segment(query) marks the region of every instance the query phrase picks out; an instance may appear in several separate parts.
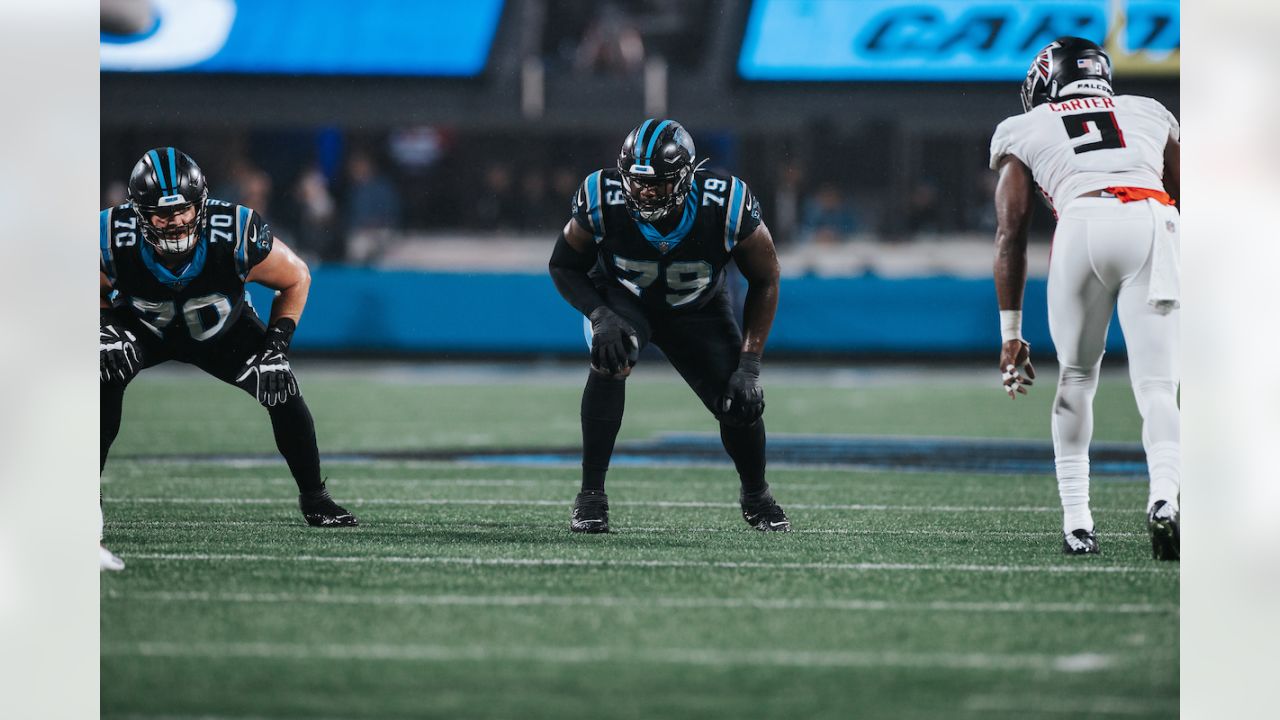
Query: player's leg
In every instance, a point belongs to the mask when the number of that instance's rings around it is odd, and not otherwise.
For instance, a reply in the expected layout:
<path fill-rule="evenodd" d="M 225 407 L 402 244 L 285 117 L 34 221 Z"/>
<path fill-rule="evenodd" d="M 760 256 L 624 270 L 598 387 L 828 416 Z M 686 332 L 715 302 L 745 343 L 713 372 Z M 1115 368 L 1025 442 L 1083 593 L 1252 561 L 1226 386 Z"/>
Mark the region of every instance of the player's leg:
<path fill-rule="evenodd" d="M 121 331 L 114 341 L 126 340 L 133 346 L 129 351 L 137 362 L 128 364 L 137 372 L 120 374 L 120 369 L 126 367 L 118 363 L 112 364 L 112 369 L 102 373 L 100 377 L 100 474 L 105 468 L 105 463 L 112 445 L 118 434 L 121 424 L 124 393 L 128 385 L 140 370 L 165 362 L 170 357 L 161 343 L 135 319 L 122 313 L 113 315 L 111 322 Z M 104 546 L 104 518 L 101 505 L 102 499 L 100 490 L 100 517 L 99 530 L 101 571 L 117 571 L 125 569 L 124 562 Z M 110 352 L 115 349 L 103 347 L 99 353 Z M 102 345 L 115 345 L 111 342 Z"/>
<path fill-rule="evenodd" d="M 624 412 L 626 377 L 618 378 L 590 369 L 581 400 L 580 413 L 583 447 L 581 489 L 575 500 L 571 518 L 571 530 L 576 532 L 597 533 L 608 532 L 608 503 L 605 491 L 605 481 Z M 609 307 L 635 328 L 639 344 L 642 349 L 648 343 L 649 325 L 642 307 L 636 298 L 620 288 L 606 287 L 600 289 Z M 584 329 L 589 349 L 591 340 L 591 324 L 584 317 Z"/>
<path fill-rule="evenodd" d="M 102 530 L 105 526 L 106 520 L 102 514 L 101 497 L 97 509 L 97 562 L 97 569 L 101 570 L 114 570 L 112 571 L 124 570 L 124 561 L 119 559 L 114 552 L 107 550 L 105 544 L 102 544 Z"/>
<path fill-rule="evenodd" d="M 105 372 L 100 378 L 100 472 L 104 469 L 107 457 L 120 429 L 124 394 L 128 385 L 140 370 L 168 361 L 171 356 L 155 336 L 135 319 L 122 313 L 117 313 L 112 321 L 122 332 L 128 332 L 120 339 L 129 341 L 137 361 L 134 365 L 134 372 L 121 377 L 117 372 Z M 110 352 L 104 347 L 99 353 Z"/>
<path fill-rule="evenodd" d="M 313 417 L 300 391 L 285 401 L 265 408 L 269 414 L 276 446 L 285 460 L 298 487 L 300 508 L 307 522 L 314 526 L 353 526 L 358 524 L 356 517 L 333 501 L 322 478 L 320 461 Z M 253 390 L 237 382 L 247 358 L 261 352 L 266 328 L 255 314 L 247 309 L 230 329 L 197 355 L 187 360 L 219 379 L 245 390 L 255 397 Z"/>
<path fill-rule="evenodd" d="M 726 293 L 721 293 L 701 309 L 686 314 L 674 315 L 655 325 L 654 341 L 710 412 L 717 415 L 723 447 L 734 463 L 740 479 L 740 501 L 746 521 L 758 530 L 790 530 L 789 520 L 771 495 L 766 478 L 766 433 L 763 418 L 744 426 L 718 416 L 718 402 L 738 364 L 742 341 L 741 331 L 734 316 Z"/>
<path fill-rule="evenodd" d="M 1073 554 L 1089 554 L 1097 551 L 1093 520 L 1089 505 L 1089 447 L 1093 430 L 1093 399 L 1097 388 L 1109 321 L 1114 307 L 1116 290 L 1106 285 L 1095 269 L 1090 233 L 1090 221 L 1080 216 L 1063 214 L 1054 237 L 1054 250 L 1048 279 L 1048 310 L 1050 329 L 1060 366 L 1058 387 L 1052 411 L 1052 428 L 1056 473 L 1063 510 L 1064 551 Z"/>
<path fill-rule="evenodd" d="M 1178 524 L 1180 481 L 1180 416 L 1177 397 L 1179 378 L 1178 350 L 1180 339 L 1180 310 L 1163 312 L 1147 302 L 1151 268 L 1148 260 L 1136 275 L 1122 285 L 1119 295 L 1118 310 L 1126 341 L 1131 382 L 1138 408 L 1143 419 L 1142 439 L 1147 458 L 1150 482 L 1147 509 L 1153 545 L 1153 555 L 1158 559 L 1179 559 L 1180 543 Z"/>

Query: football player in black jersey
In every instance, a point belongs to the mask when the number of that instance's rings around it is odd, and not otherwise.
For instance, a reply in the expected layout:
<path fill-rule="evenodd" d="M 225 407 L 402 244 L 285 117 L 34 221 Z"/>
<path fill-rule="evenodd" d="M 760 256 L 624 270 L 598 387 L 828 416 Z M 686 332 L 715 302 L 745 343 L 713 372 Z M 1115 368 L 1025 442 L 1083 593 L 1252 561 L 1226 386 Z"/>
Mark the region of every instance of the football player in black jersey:
<path fill-rule="evenodd" d="M 209 198 L 205 178 L 194 160 L 174 147 L 162 147 L 147 152 L 135 165 L 128 184 L 128 202 L 100 212 L 101 291 L 100 328 L 101 466 L 119 430 L 125 388 L 140 370 L 171 360 L 193 364 L 206 372 L 253 395 L 269 412 L 275 440 L 300 490 L 299 503 L 306 522 L 314 526 L 355 526 L 356 518 L 332 500 L 322 480 L 313 419 L 298 389 L 288 358 L 289 345 L 308 296 L 310 277 L 306 265 L 282 242 L 272 236 L 270 228 L 253 209 Z M 264 326 L 247 298 L 244 285 L 254 281 L 280 292 L 271 307 L 270 324 Z"/>
<path fill-rule="evenodd" d="M 557 241 L 548 268 L 561 295 L 588 318 L 591 336 L 591 368 L 582 399 L 583 481 L 572 512 L 571 529 L 577 532 L 608 532 L 608 504 L 603 485 L 623 413 L 626 381 L 642 347 L 651 342 L 659 348 L 719 422 L 723 445 L 734 462 L 741 481 L 740 501 L 744 519 L 758 531 L 790 531 L 790 522 L 769 491 L 765 476 L 764 396 L 759 380 L 761 355 L 774 318 L 778 297 L 779 269 L 771 234 L 760 218 L 759 203 L 741 179 L 701 169 L 690 134 L 675 120 L 647 119 L 627 135 L 616 166 L 587 176 L 572 200 L 572 216 Z M 749 283 L 745 304 L 745 335 L 737 324 L 725 286 L 725 267 L 732 259 Z"/>

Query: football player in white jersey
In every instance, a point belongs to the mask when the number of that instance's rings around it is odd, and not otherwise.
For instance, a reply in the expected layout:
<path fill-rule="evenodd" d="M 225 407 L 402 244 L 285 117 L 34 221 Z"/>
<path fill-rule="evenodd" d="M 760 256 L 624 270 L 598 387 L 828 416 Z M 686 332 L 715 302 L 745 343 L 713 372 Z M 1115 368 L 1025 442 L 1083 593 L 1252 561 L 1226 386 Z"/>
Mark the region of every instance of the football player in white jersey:
<path fill-rule="evenodd" d="M 1127 346 L 1131 382 L 1143 423 L 1142 437 L 1149 470 L 1148 527 L 1155 559 L 1176 560 L 1179 556 L 1180 421 L 1178 404 L 1179 280 L 1178 254 L 1179 122 L 1159 102 L 1142 96 L 1113 95 L 1110 58 L 1098 45 L 1080 38 L 1063 36 L 1038 53 L 1022 86 L 1023 114 L 1008 118 L 996 128 L 991 147 L 991 167 L 999 172 L 995 203 L 998 223 L 994 272 L 1001 317 L 1003 389 L 1012 397 L 1025 392 L 1035 375 L 1021 330 L 1021 311 L 1026 275 L 1027 231 L 1037 189 L 1058 218 L 1048 277 L 1048 320 L 1061 371 L 1052 414 L 1052 428 L 1057 480 L 1064 513 L 1063 552 L 1073 555 L 1097 554 L 1099 549 L 1089 505 L 1089 446 L 1093 428 L 1092 407 L 1110 318 L 1117 307 Z"/>

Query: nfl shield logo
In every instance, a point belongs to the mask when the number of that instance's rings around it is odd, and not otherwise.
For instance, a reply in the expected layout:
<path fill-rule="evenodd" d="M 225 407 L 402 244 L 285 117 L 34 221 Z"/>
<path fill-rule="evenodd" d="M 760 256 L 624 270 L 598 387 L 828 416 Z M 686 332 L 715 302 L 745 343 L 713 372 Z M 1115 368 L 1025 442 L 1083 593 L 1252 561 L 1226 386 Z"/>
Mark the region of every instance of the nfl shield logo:
<path fill-rule="evenodd" d="M 660 242 L 659 247 L 660 251 L 664 253 L 668 250 L 669 246 L 669 242 Z"/>

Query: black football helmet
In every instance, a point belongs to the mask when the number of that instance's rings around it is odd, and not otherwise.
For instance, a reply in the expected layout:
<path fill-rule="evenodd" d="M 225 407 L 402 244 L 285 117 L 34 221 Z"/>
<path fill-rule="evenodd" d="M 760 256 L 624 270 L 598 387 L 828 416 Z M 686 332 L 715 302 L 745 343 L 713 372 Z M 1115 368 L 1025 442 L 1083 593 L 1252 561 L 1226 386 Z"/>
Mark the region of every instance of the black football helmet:
<path fill-rule="evenodd" d="M 163 147 L 149 150 L 134 166 L 128 184 L 127 199 L 139 217 L 143 238 L 158 252 L 170 256 L 183 255 L 193 250 L 203 229 L 206 217 L 207 184 L 201 169 L 189 156 L 173 147 Z"/>
<path fill-rule="evenodd" d="M 1022 85 L 1021 98 L 1025 112 L 1042 103 L 1056 101 L 1064 97 L 1073 95 L 1110 96 L 1114 94 L 1112 87 L 1112 66 L 1110 58 L 1100 46 L 1086 39 L 1068 36 L 1056 39 L 1037 54 Z"/>
<path fill-rule="evenodd" d="M 625 205 L 638 218 L 648 222 L 660 219 L 682 205 L 691 188 L 694 174 L 701 164 L 695 165 L 696 151 L 691 137 L 680 123 L 669 119 L 661 120 L 650 118 L 631 131 L 625 139 L 617 164 L 623 180 Z"/>

